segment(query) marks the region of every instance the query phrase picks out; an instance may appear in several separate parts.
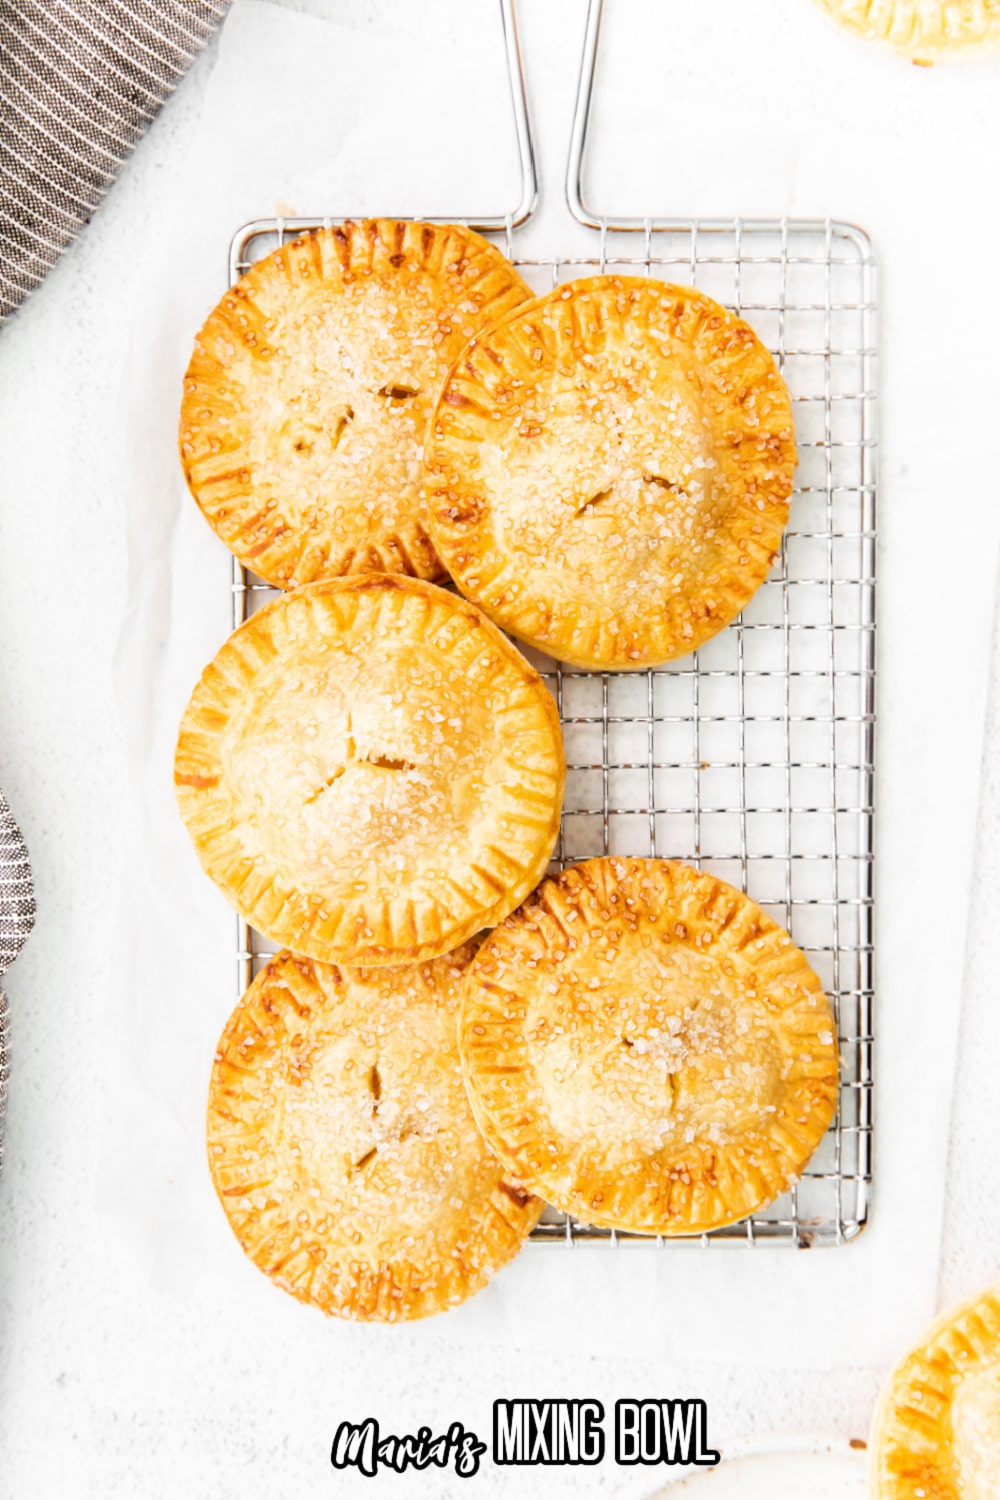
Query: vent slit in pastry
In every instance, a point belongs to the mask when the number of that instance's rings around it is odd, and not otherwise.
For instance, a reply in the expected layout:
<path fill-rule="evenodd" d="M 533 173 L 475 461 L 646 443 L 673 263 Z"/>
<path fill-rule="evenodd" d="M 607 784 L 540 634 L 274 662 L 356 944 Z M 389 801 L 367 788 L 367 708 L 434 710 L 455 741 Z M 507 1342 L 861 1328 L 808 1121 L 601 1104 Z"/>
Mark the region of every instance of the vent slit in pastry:
<path fill-rule="evenodd" d="M 307 798 L 304 805 L 308 806 L 314 803 L 338 780 L 345 774 L 347 768 L 346 765 L 341 765 L 329 776 L 322 783 L 311 796 Z"/>
<path fill-rule="evenodd" d="M 661 487 L 666 490 L 672 491 L 680 496 L 688 498 L 688 492 L 682 484 L 653 473 L 644 473 L 643 482 Z"/>
<path fill-rule="evenodd" d="M 394 401 L 402 401 L 413 398 L 419 394 L 419 388 L 396 384 L 392 384 L 381 387 L 378 394 Z"/>
<path fill-rule="evenodd" d="M 610 498 L 612 493 L 612 487 L 608 486 L 592 496 L 581 505 L 575 514 L 582 515 L 591 510 L 602 502 Z"/>

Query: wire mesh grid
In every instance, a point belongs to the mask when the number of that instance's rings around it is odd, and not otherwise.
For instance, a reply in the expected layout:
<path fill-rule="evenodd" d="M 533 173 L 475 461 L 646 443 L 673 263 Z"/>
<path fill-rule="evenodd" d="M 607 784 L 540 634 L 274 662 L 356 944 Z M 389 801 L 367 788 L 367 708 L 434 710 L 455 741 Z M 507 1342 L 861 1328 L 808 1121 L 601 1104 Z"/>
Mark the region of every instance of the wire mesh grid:
<path fill-rule="evenodd" d="M 611 271 L 693 284 L 745 317 L 775 354 L 793 395 L 800 460 L 789 526 L 776 567 L 739 619 L 697 652 L 660 670 L 601 674 L 569 668 L 527 650 L 557 699 L 569 768 L 562 825 L 553 868 L 604 853 L 685 859 L 745 890 L 789 930 L 820 976 L 836 1012 L 841 1054 L 841 1087 L 837 1117 L 798 1183 L 772 1205 L 740 1223 L 700 1237 L 702 1243 L 785 1244 L 804 1247 L 847 1243 L 866 1227 L 871 1203 L 873 1102 L 873 838 L 877 355 L 875 269 L 868 240 L 859 230 L 836 222 L 718 225 L 646 223 L 638 255 L 635 234 L 601 227 L 598 254 L 584 258 L 523 257 L 511 227 L 495 238 L 538 293 L 576 277 Z M 248 224 L 232 243 L 232 279 L 292 235 L 336 221 L 273 221 Z M 532 1237 L 548 1244 L 650 1242 L 648 1238 L 594 1228 L 549 1209 Z M 234 625 L 275 592 L 234 564 Z M 237 936 L 240 993 L 270 950 L 242 921 Z"/>

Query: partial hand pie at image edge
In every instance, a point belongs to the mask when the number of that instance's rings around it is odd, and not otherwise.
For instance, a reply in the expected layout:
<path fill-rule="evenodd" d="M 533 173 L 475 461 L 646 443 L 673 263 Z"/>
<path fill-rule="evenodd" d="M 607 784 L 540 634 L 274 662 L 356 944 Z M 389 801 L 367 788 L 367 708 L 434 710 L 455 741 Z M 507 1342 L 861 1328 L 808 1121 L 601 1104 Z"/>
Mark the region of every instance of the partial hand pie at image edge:
<path fill-rule="evenodd" d="M 245 567 L 281 588 L 348 573 L 390 571 L 434 580 L 445 572 L 430 540 L 421 491 L 421 444 L 443 377 L 467 340 L 483 326 L 531 297 L 531 291 L 499 249 L 463 226 L 380 220 L 345 223 L 289 242 L 252 266 L 213 310 L 199 334 L 185 379 L 180 428 L 180 452 L 188 485 L 208 522 Z"/>
<path fill-rule="evenodd" d="M 874 1420 L 871 1447 L 872 1494 L 879 1500 L 996 1500 L 1000 1493 L 1000 1284 L 943 1314 L 929 1329 L 919 1345 L 899 1363 L 887 1382 Z"/>
<path fill-rule="evenodd" d="M 208 1159 L 219 1201 L 243 1250 L 280 1288 L 328 1313 L 354 1320 L 390 1322 L 427 1316 L 461 1304 L 521 1249 L 543 1206 L 517 1183 L 484 1144 L 468 1105 L 457 1055 L 456 1019 L 462 975 L 474 950 L 468 946 L 430 964 L 393 969 L 344 971 L 282 952 L 263 969 L 228 1021 L 215 1055 L 208 1108 Z"/>
<path fill-rule="evenodd" d="M 410 578 L 367 575 L 309 585 L 274 599 L 234 633 L 205 670 L 182 720 L 174 764 L 178 804 L 203 867 L 237 909 L 268 939 L 322 961 L 365 967 L 420 962 L 447 952 L 508 914 L 541 879 L 557 838 L 566 765 L 556 704 L 540 676 L 477 608 L 438 587 Z"/>
<path fill-rule="evenodd" d="M 736 1222 L 774 1200 L 796 1179 L 832 1121 L 838 1099 L 839 1051 L 834 1018 L 819 979 L 786 932 L 746 895 L 708 874 L 668 860 L 604 857 L 584 862 L 547 881 L 485 941 L 468 971 L 460 1022 L 462 1066 L 475 1115 L 491 1147 L 528 1189 L 584 1223 L 653 1235 L 697 1235 Z"/>
<path fill-rule="evenodd" d="M 824 10 L 848 29 L 863 37 L 889 42 L 914 62 L 929 64 L 940 57 L 959 52 L 995 47 L 1000 41 L 1000 0 L 911 0 L 817 0 Z"/>
<path fill-rule="evenodd" d="M 603 276 L 569 283 L 511 313 L 473 339 L 448 376 L 429 430 L 424 459 L 427 508 L 437 550 L 460 589 L 504 629 L 562 661 L 587 668 L 645 669 L 690 653 L 734 619 L 764 581 L 777 557 L 788 517 L 797 457 L 790 395 L 772 356 L 749 325 L 701 292 L 649 279 Z"/>

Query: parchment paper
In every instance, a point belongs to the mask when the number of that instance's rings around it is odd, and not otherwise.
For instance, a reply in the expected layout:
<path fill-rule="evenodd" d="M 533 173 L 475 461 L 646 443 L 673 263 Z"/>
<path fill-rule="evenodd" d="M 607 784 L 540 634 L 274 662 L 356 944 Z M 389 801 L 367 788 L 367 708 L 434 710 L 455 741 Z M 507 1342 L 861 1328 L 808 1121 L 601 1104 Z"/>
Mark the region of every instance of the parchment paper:
<path fill-rule="evenodd" d="M 426 1338 L 669 1358 L 691 1367 L 712 1362 L 821 1370 L 886 1363 L 930 1316 L 935 1301 L 950 1103 L 999 510 L 980 485 L 992 410 L 978 369 L 926 367 L 920 319 L 981 317 L 988 268 L 970 262 L 954 277 L 957 231 L 945 222 L 911 235 L 922 202 L 921 141 L 944 122 L 956 133 L 955 177 L 938 188 L 985 236 L 1000 227 L 993 195 L 983 193 L 976 161 L 956 147 L 996 137 L 1000 108 L 946 69 L 914 85 L 915 70 L 876 60 L 798 0 L 767 0 L 766 12 L 801 35 L 802 72 L 740 92 L 740 56 L 763 5 L 721 0 L 717 6 L 615 7 L 596 120 L 628 119 L 634 145 L 593 167 L 594 197 L 631 212 L 803 212 L 855 217 L 873 232 L 886 272 L 882 578 L 877 1189 L 874 1225 L 855 1247 L 809 1253 L 685 1248 L 565 1252 L 532 1246 L 471 1304 L 405 1336 L 411 1352 Z M 180 380 L 195 328 L 225 287 L 227 241 L 241 221 L 274 211 L 471 213 L 516 201 L 512 132 L 485 124 L 510 118 L 498 27 L 483 24 L 481 67 L 449 70 L 449 34 L 461 8 L 451 3 L 400 8 L 392 34 L 374 35 L 361 7 L 345 6 L 341 24 L 236 0 L 206 103 L 199 147 L 162 212 L 162 235 L 123 383 L 120 430 L 129 483 L 130 599 L 116 669 L 133 781 L 133 828 L 120 916 L 107 1083 L 115 1126 L 103 1155 L 102 1203 L 158 1285 L 237 1300 L 248 1315 L 278 1295 L 242 1257 L 214 1200 L 203 1160 L 203 1105 L 214 1044 L 234 1000 L 234 916 L 202 876 L 174 808 L 170 772 L 176 724 L 197 675 L 227 633 L 229 560 L 185 493 L 174 450 Z M 584 237 L 567 223 L 558 189 L 572 101 L 550 58 L 579 39 L 580 6 L 526 6 L 525 38 L 543 158 L 543 209 L 523 243 L 560 250 Z M 898 130 L 888 140 L 870 136 L 865 101 L 873 88 L 896 92 Z M 922 770 L 923 804 L 898 803 L 895 776 L 902 763 Z M 320 1325 L 315 1338 L 376 1343 L 396 1332 Z M 676 135 L 653 113 L 659 89 L 675 109 Z M 951 539 L 947 569 L 935 533 L 946 510 Z M 961 621 L 962 651 L 953 650 L 954 621 Z M 785 90 L 777 114 L 770 89 Z"/>

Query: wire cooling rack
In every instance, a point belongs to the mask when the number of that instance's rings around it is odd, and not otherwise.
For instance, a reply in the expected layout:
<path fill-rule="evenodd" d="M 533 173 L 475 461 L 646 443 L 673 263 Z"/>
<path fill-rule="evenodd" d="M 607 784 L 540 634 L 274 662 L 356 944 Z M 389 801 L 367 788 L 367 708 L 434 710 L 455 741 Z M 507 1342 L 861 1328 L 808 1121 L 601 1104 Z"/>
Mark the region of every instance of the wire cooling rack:
<path fill-rule="evenodd" d="M 835 1245 L 857 1238 L 869 1219 L 872 1184 L 873 1076 L 873 840 L 877 359 L 875 266 L 868 237 L 855 227 L 833 221 L 613 220 L 590 213 L 580 191 L 603 0 L 591 0 L 568 174 L 569 209 L 595 233 L 592 255 L 538 257 L 520 254 L 516 230 L 533 212 L 536 178 L 512 0 L 502 0 L 524 188 L 518 211 L 472 225 L 495 238 L 531 286 L 540 293 L 575 277 L 613 271 L 694 284 L 748 320 L 775 355 L 793 396 L 800 461 L 789 526 L 773 573 L 735 623 L 689 657 L 657 670 L 623 674 L 577 671 L 528 650 L 558 701 L 569 771 L 555 867 L 604 853 L 685 859 L 745 890 L 791 932 L 822 980 L 836 1012 L 841 1052 L 841 1086 L 837 1117 L 796 1186 L 766 1209 L 738 1224 L 699 1238 L 704 1243 Z M 289 238 L 343 219 L 254 220 L 235 234 L 230 253 L 230 280 Z M 650 1242 L 648 1238 L 594 1228 L 549 1209 L 532 1237 L 547 1244 Z M 234 626 L 275 591 L 233 564 Z M 238 932 L 238 985 L 241 995 L 270 949 L 242 920 Z"/>

